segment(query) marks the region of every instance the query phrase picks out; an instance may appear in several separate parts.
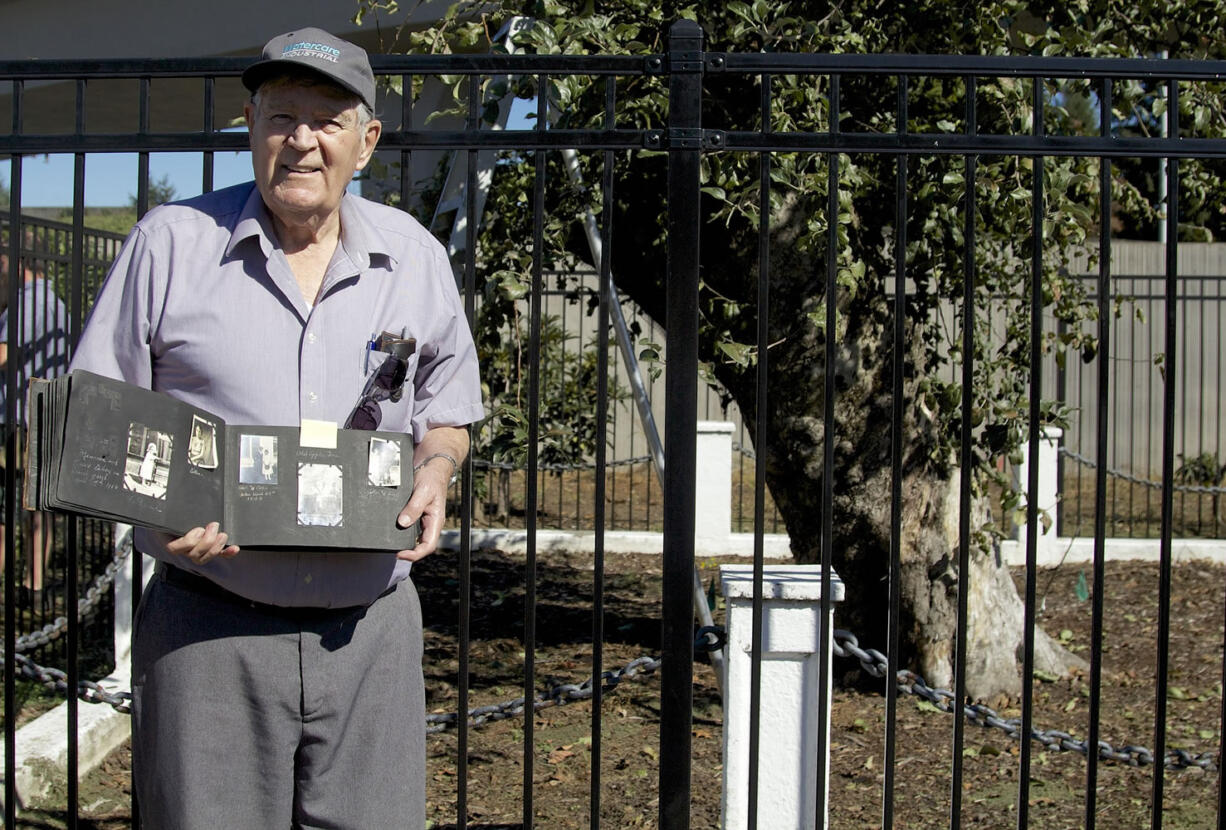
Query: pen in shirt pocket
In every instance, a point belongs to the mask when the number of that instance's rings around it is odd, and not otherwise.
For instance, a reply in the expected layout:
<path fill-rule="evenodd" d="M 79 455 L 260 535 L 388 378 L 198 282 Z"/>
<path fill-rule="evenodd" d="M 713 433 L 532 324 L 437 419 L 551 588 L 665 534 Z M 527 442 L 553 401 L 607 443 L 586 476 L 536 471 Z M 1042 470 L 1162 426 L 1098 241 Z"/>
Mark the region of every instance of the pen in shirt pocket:
<path fill-rule="evenodd" d="M 373 332 L 361 352 L 359 368 L 362 375 L 367 374 L 370 370 L 370 359 L 371 353 L 375 350 L 377 342 L 377 335 Z"/>

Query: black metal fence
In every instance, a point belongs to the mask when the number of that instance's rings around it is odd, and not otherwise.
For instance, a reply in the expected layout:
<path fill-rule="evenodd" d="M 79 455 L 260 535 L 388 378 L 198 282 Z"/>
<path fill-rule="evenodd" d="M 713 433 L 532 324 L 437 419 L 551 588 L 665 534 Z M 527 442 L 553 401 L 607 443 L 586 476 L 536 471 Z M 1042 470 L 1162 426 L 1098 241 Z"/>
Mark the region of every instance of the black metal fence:
<path fill-rule="evenodd" d="M 1226 265 L 1216 258 L 1226 245 L 1193 245 L 1203 262 L 1193 270 L 1181 266 L 1176 314 L 1180 322 L 1176 344 L 1177 397 L 1174 430 L 1175 457 L 1174 534 L 1177 538 L 1223 538 L 1226 534 L 1226 518 L 1220 508 L 1221 485 L 1225 484 L 1226 439 L 1220 414 L 1226 406 L 1226 389 L 1222 383 L 1222 324 L 1226 303 Z M 1113 439 L 1108 448 L 1107 537 L 1156 538 L 1160 533 L 1163 407 L 1158 390 L 1162 380 L 1153 359 L 1164 350 L 1165 289 L 1163 277 L 1139 274 L 1132 262 L 1112 273 L 1112 286 L 1117 295 L 1127 297 L 1130 311 L 1115 322 L 1111 352 L 1114 356 L 1107 402 Z M 1059 400 L 1080 400 L 1065 437 L 1066 454 L 1061 472 L 1061 526 L 1063 535 L 1088 537 L 1093 534 L 1096 398 L 1094 366 L 1078 362 L 1053 371 Z M 1147 242 L 1139 252 L 1156 261 L 1161 245 Z"/>
<path fill-rule="evenodd" d="M 1038 59 L 979 57 L 706 53 L 698 26 L 682 21 L 671 29 L 668 53 L 652 56 L 548 56 L 378 57 L 374 69 L 409 90 L 416 79 L 445 74 L 483 80 L 510 75 L 530 78 L 542 90 L 555 78 L 580 75 L 599 78 L 605 117 L 595 128 L 547 128 L 550 102 L 539 96 L 536 128 L 499 131 L 482 130 L 484 84 L 469 83 L 464 124 L 428 130 L 411 97 L 401 98 L 380 146 L 400 157 L 399 204 L 412 204 L 411 156 L 449 150 L 469 158 L 467 192 L 477 191 L 476 154 L 485 149 L 512 151 L 535 171 L 526 201 L 535 218 L 525 279 L 533 297 L 526 361 L 539 371 L 540 309 L 548 155 L 572 147 L 603 159 L 600 284 L 595 330 L 598 337 L 597 435 L 608 431 L 608 307 L 614 261 L 615 158 L 667 153 L 668 256 L 665 462 L 660 649 L 658 825 L 669 830 L 689 828 L 694 730 L 694 448 L 699 362 L 703 154 L 740 153 L 760 160 L 762 200 L 769 199 L 771 159 L 797 154 L 821 158 L 830 177 L 825 214 L 830 235 L 814 283 L 814 294 L 834 297 L 840 289 L 838 172 L 846 153 L 888 157 L 896 168 L 895 272 L 922 282 L 928 275 L 907 273 L 908 162 L 922 158 L 950 158 L 963 203 L 973 209 L 979 156 L 1100 158 L 1102 193 L 1112 192 L 1112 161 L 1138 157 L 1167 159 L 1171 189 L 1163 329 L 1166 381 L 1152 390 L 1162 401 L 1161 545 L 1155 675 L 1140 684 L 1137 707 L 1154 712 L 1147 724 L 1156 760 L 1168 757 L 1167 701 L 1172 698 L 1167 657 L 1173 623 L 1171 588 L 1177 410 L 1173 358 L 1177 353 L 1179 165 L 1183 159 L 1226 159 L 1226 140 L 1181 134 L 1178 116 L 1180 86 L 1216 82 L 1226 71 L 1223 64 L 1189 61 Z M 140 154 L 139 204 L 148 204 L 150 153 L 191 150 L 203 154 L 204 189 L 211 189 L 212 154 L 245 147 L 245 136 L 217 130 L 219 87 L 232 90 L 245 59 L 168 60 L 0 62 L 0 82 L 10 85 L 11 129 L 0 135 L 0 153 L 10 157 L 10 226 L 20 222 L 23 163 L 37 153 L 74 153 L 76 190 L 68 256 L 70 340 L 78 335 L 88 288 L 83 196 L 86 154 L 127 151 Z M 975 110 L 981 78 L 1030 82 L 1035 113 L 1044 112 L 1046 80 L 1070 78 L 1082 81 L 1098 100 L 1101 125 L 1087 134 L 1045 135 L 1042 117 L 1011 132 L 984 133 Z M 592 501 L 596 540 L 589 619 L 592 680 L 590 825 L 602 826 L 601 758 L 619 750 L 601 745 L 604 624 L 605 446 L 597 441 Z M 1096 422 L 1095 557 L 1089 591 L 1092 620 L 1086 693 L 1088 746 L 1098 746 L 1102 687 L 1108 419 L 1102 405 Z M 529 542 L 521 576 L 524 595 L 522 684 L 530 698 L 540 683 L 536 654 L 537 519 L 541 401 L 529 400 L 526 438 L 525 524 Z M 896 364 L 892 389 L 890 547 L 883 557 L 891 617 L 885 670 L 890 678 L 902 667 L 899 607 L 903 481 L 904 372 Z M 470 548 L 474 471 L 470 460 L 462 480 L 461 549 L 454 565 L 460 639 L 456 660 L 456 703 L 464 712 L 470 704 L 473 553 Z M 1111 133 L 1113 84 L 1126 79 L 1165 89 L 1171 104 L 1170 134 L 1141 138 Z M 952 587 L 961 601 L 952 650 L 955 673 L 952 701 L 966 701 L 972 493 L 969 475 L 959 491 L 960 537 L 952 558 Z M 787 133 L 772 128 L 772 80 L 786 77 L 821 78 L 829 119 Z M 14 805 L 16 653 L 19 581 L 12 556 L 5 565 L 5 804 Z M 960 128 L 908 131 L 908 84 L 934 78 L 960 84 L 965 96 Z M 840 89 L 865 79 L 885 79 L 896 96 L 896 119 L 876 132 L 852 133 L 840 129 Z M 874 796 L 882 826 L 912 826 L 896 793 L 897 686 L 888 682 L 881 748 L 883 775 Z M 938 751 L 949 827 L 963 823 L 969 710 L 955 705 L 950 743 Z M 135 89 L 138 124 L 124 132 L 91 132 L 86 118 L 94 82 L 113 79 Z M 37 81 L 75 84 L 75 119 L 69 130 L 29 133 L 23 121 Z M 151 129 L 152 86 L 167 79 L 198 85 L 201 110 L 197 125 Z M 667 122 L 633 127 L 619 120 L 619 83 L 647 77 L 667 86 Z M 1021 592 L 1027 635 L 1018 733 L 1032 734 L 1036 575 L 1032 532 Z M 717 75 L 722 88 L 759 100 L 762 120 L 755 126 L 704 124 L 704 85 Z M 821 543 L 824 618 L 831 602 L 836 437 L 828 427 L 823 448 Z M 1029 413 L 1019 415 L 1035 448 L 1040 424 L 1042 296 L 1033 291 L 1015 299 L 1030 310 L 1033 372 Z M 1098 400 L 1110 394 L 1111 257 L 1103 256 L 1098 282 Z M 522 827 L 535 826 L 538 753 L 531 711 L 522 721 Z M 959 460 L 968 469 L 981 436 L 975 431 L 974 356 L 957 366 L 963 382 Z M 470 725 L 459 718 L 454 760 L 456 824 L 469 826 Z M 1033 800 L 1031 743 L 1022 740 L 1009 797 L 1017 826 L 1028 826 Z M 70 529 L 67 535 L 67 597 L 76 597 L 84 563 L 108 547 Z M 16 430 L 7 430 L 6 542 L 11 550 L 18 511 Z M 1026 183 L 1037 219 L 1028 230 L 1036 278 L 1042 273 L 1044 177 Z M 1102 825 L 1096 805 L 1101 758 L 1088 753 L 1081 804 L 1084 827 Z M 975 307 L 975 221 L 965 218 L 963 249 L 966 271 L 960 308 Z M 474 315 L 481 267 L 474 244 L 456 265 L 470 315 Z M 766 383 L 769 330 L 759 324 L 757 410 L 766 412 L 772 395 L 788 394 Z M 1166 771 L 1158 762 L 1150 769 L 1148 808 L 1151 827 L 1162 826 Z M 891 322 L 895 355 L 905 352 L 907 291 L 896 291 Z M 69 823 L 77 822 L 75 699 L 70 702 Z M 77 649 L 79 627 L 69 623 L 66 656 L 69 688 L 81 680 Z M 975 356 L 973 314 L 964 314 L 956 339 L 963 355 Z M 762 310 L 769 308 L 771 265 L 764 246 L 758 277 Z M 835 337 L 825 338 L 825 389 L 836 390 Z M 761 775 L 768 775 L 757 740 L 751 741 L 751 804 Z M 1110 251 L 1110 199 L 1101 199 L 1099 250 Z M 765 452 L 755 458 L 756 505 L 765 504 Z M 831 745 L 826 698 L 818 694 L 821 746 Z M 16 374 L 9 364 L 7 423 L 15 423 Z M 822 422 L 833 426 L 837 391 L 825 396 Z M 836 303 L 825 305 L 824 332 L 837 332 Z M 755 594 L 755 644 L 761 644 L 762 595 Z M 16 277 L 17 238 L 10 236 L 10 277 Z M 761 240 L 770 238 L 770 212 L 761 210 Z M 763 418 L 752 443 L 769 447 Z M 475 204 L 467 200 L 468 228 L 478 226 Z M 828 806 L 819 786 L 818 825 Z M 821 648 L 831 645 L 833 632 L 820 631 Z M 1212 724 L 1211 737 L 1220 747 L 1221 724 Z M 1032 529 L 1040 522 L 1033 506 L 1026 517 Z M 763 563 L 760 544 L 753 565 L 760 576 Z M 16 827 L 14 810 L 7 810 L 4 826 Z M 832 682 L 824 663 L 818 685 Z M 819 755 L 819 781 L 829 769 Z M 10 355 L 20 345 L 10 330 Z"/>

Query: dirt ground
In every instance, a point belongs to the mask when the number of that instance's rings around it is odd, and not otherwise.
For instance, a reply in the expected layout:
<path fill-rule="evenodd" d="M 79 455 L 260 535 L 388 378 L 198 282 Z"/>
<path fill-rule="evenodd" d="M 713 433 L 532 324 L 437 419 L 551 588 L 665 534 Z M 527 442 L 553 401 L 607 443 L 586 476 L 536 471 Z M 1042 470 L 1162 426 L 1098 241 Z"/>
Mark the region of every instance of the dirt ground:
<path fill-rule="evenodd" d="M 659 680 L 651 675 L 623 682 L 605 696 L 596 742 L 589 701 L 539 711 L 529 729 L 522 716 L 490 723 L 469 733 L 467 768 L 459 766 L 454 729 L 429 738 L 428 777 L 429 818 L 434 829 L 464 826 L 457 815 L 457 792 L 464 786 L 469 828 L 522 828 L 528 811 L 536 827 L 587 828 L 598 742 L 600 827 L 645 828 L 657 826 Z M 1216 753 L 1221 727 L 1224 567 L 1180 563 L 1173 570 L 1167 746 Z M 1101 738 L 1118 747 L 1129 743 L 1152 747 L 1158 606 L 1158 567 L 1152 564 L 1120 563 L 1107 566 Z M 852 661 L 837 660 L 831 735 L 830 827 L 881 827 L 885 702 L 880 681 L 868 681 Z M 522 694 L 525 562 L 522 557 L 479 553 L 473 563 L 470 663 L 471 706 L 500 703 Z M 591 672 L 592 557 L 550 554 L 537 560 L 536 688 L 581 680 Z M 894 803 L 895 827 L 930 828 L 949 826 L 953 718 L 905 694 L 898 699 Z M 605 577 L 604 668 L 618 668 L 640 655 L 658 655 L 659 557 L 652 555 L 609 555 Z M 999 731 L 967 724 L 963 747 L 962 825 L 1006 828 L 1017 824 L 1018 743 Z M 458 706 L 455 560 L 438 555 L 414 572 L 426 615 L 427 682 L 430 710 L 441 714 Z M 1086 759 L 1076 752 L 1048 752 L 1035 744 L 1030 771 L 1029 815 L 1032 826 L 1067 828 L 1085 827 Z M 702 662 L 695 671 L 693 743 L 692 827 L 717 828 L 720 821 L 721 711 L 710 667 Z M 1072 650 L 1088 656 L 1091 635 L 1090 566 L 1068 566 L 1039 574 L 1039 622 Z M 1155 769 L 1103 762 L 1098 767 L 1097 825 L 1111 828 L 1149 826 Z M 1169 770 L 1163 779 L 1163 826 L 1170 828 L 1216 827 L 1217 771 Z M 81 785 L 81 828 L 114 830 L 130 826 L 126 752 L 119 752 Z M 1077 677 L 1034 681 L 1034 725 L 1085 737 L 1088 728 L 1089 678 Z M 24 814 L 19 828 L 64 828 L 62 810 Z M 1004 717 L 1020 717 L 1020 700 L 990 702 Z M 525 756 L 531 760 L 530 804 L 524 806 Z"/>

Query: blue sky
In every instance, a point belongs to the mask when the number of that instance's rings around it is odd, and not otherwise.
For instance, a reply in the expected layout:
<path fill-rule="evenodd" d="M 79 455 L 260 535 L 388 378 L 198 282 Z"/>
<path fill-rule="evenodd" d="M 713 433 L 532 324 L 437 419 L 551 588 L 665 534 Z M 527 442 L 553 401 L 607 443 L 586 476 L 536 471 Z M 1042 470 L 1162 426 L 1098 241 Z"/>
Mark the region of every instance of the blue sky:
<path fill-rule="evenodd" d="M 138 159 L 135 153 L 99 153 L 86 155 L 85 202 L 89 207 L 126 206 L 137 192 Z M 71 153 L 26 157 L 22 166 L 22 206 L 27 207 L 67 207 L 73 204 L 74 172 L 74 157 Z M 202 193 L 202 156 L 198 153 L 151 153 L 150 158 L 150 180 L 155 182 L 165 175 L 174 187 L 177 198 L 185 198 Z M 251 179 L 250 153 L 216 152 L 214 158 L 214 190 Z M 0 182 L 10 185 L 11 168 L 7 162 L 0 164 Z"/>
<path fill-rule="evenodd" d="M 89 207 L 128 206 L 137 191 L 137 155 L 133 153 L 94 153 L 86 156 L 85 204 Z M 71 153 L 25 157 L 22 169 L 22 207 L 69 207 L 73 204 L 74 157 Z M 174 187 L 176 198 L 187 198 L 202 193 L 202 156 L 198 153 L 150 153 L 150 181 L 154 183 L 166 175 Z M 215 152 L 213 190 L 252 179 L 250 153 Z M 512 129 L 531 129 L 535 121 L 535 99 L 516 99 L 512 101 L 508 127 Z M 0 183 L 7 187 L 10 183 L 11 168 L 8 162 L 0 162 Z M 245 127 L 235 130 L 245 133 Z"/>

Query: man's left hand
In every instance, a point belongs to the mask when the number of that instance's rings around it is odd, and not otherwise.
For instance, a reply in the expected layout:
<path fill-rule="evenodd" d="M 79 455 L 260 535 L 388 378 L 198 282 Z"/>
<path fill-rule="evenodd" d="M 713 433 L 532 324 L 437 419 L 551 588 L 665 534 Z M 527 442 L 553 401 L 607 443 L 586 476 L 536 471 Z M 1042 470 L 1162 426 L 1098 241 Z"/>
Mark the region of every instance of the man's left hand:
<path fill-rule="evenodd" d="M 437 549 L 445 517 L 446 500 L 450 476 L 450 464 L 442 458 L 426 465 L 416 472 L 412 496 L 398 516 L 398 525 L 405 529 L 420 519 L 421 523 L 417 546 L 413 549 L 399 551 L 397 558 L 416 561 L 432 553 Z"/>
<path fill-rule="evenodd" d="M 416 547 L 398 552 L 397 558 L 415 562 L 437 550 L 446 516 L 446 503 L 449 487 L 457 465 L 468 453 L 469 437 L 466 428 L 448 427 L 436 427 L 429 431 L 417 448 L 414 459 L 422 459 L 415 470 L 413 493 L 397 519 L 398 525 L 405 529 L 420 519 L 420 530 Z"/>

